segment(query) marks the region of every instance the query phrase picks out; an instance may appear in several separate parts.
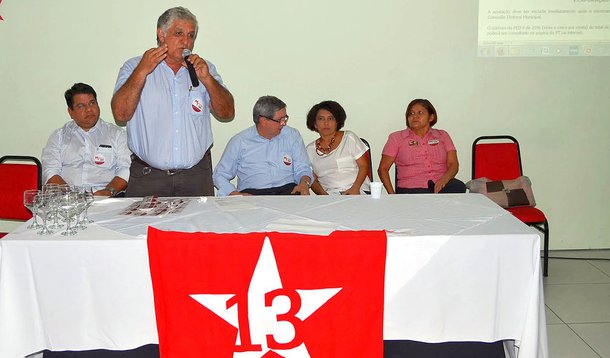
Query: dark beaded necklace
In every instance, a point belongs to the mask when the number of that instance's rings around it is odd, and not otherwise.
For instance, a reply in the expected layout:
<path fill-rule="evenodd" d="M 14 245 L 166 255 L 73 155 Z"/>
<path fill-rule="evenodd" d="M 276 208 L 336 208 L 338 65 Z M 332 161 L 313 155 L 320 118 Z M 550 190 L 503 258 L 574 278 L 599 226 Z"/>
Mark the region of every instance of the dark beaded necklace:
<path fill-rule="evenodd" d="M 321 144 L 321 140 L 322 138 L 317 139 L 316 142 L 316 151 L 317 155 L 322 156 L 328 154 L 332 149 L 333 143 L 334 145 L 335 140 L 336 132 L 331 139 L 329 144 L 327 148 L 322 148 Z"/>

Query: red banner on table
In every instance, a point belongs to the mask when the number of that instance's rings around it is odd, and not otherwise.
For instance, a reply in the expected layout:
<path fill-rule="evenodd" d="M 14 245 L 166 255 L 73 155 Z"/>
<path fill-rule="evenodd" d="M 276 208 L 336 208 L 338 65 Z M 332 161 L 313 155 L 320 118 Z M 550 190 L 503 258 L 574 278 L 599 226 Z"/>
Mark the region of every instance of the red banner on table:
<path fill-rule="evenodd" d="M 216 357 L 268 357 L 383 357 L 383 301 L 386 243 L 385 231 L 335 232 L 328 236 L 276 233 L 227 234 L 166 232 L 150 228 L 148 234 L 148 246 L 161 357 Z"/>

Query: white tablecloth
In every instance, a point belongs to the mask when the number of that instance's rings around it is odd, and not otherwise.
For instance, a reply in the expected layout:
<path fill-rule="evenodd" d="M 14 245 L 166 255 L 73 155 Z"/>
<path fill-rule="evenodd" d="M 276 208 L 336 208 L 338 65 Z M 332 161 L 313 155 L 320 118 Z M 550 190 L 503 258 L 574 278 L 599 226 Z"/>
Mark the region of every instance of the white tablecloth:
<path fill-rule="evenodd" d="M 536 233 L 482 195 L 465 194 L 461 195 L 393 195 L 376 200 L 368 196 L 312 197 L 242 197 L 194 199 L 180 214 L 134 217 L 117 215 L 135 199 L 109 199 L 96 201 L 90 209 L 90 216 L 97 222 L 77 235 L 67 238 L 57 233 L 48 237 L 40 237 L 23 226 L 0 241 L 0 357 L 21 357 L 46 348 L 55 350 L 128 349 L 158 341 L 145 235 L 148 225 L 164 230 L 222 232 L 281 231 L 323 234 L 336 230 L 364 230 L 385 229 L 388 233 L 384 317 L 384 339 L 407 339 L 427 342 L 508 340 L 516 342 L 518 357 L 548 357 L 539 252 L 539 237 Z"/>

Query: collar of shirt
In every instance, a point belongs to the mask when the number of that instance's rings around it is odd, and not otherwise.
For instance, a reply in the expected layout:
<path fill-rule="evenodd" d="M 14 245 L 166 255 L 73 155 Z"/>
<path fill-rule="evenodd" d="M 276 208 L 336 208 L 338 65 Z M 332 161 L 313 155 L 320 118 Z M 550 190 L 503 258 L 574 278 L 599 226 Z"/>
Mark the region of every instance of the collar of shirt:
<path fill-rule="evenodd" d="M 68 123 L 68 129 L 73 133 L 75 133 L 73 132 L 85 134 L 86 133 L 95 133 L 101 130 L 102 124 L 103 126 L 102 121 L 101 117 L 100 117 L 94 126 L 87 131 L 84 131 L 73 119 L 72 121 Z"/>
<path fill-rule="evenodd" d="M 411 139 L 416 140 L 419 142 L 425 142 L 429 139 L 431 138 L 435 138 L 439 137 L 437 131 L 438 133 L 438 130 L 431 128 L 430 129 L 424 136 L 425 137 L 421 137 L 416 134 L 411 129 L 407 128 L 401 132 L 401 137 L 404 139 Z"/>

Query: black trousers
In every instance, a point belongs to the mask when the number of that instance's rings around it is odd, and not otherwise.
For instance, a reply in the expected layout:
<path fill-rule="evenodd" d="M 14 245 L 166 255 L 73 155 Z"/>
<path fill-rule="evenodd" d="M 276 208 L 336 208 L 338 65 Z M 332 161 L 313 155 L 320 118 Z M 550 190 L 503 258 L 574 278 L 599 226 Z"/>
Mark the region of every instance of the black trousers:
<path fill-rule="evenodd" d="M 122 351 L 104 350 L 100 349 L 96 350 L 78 351 L 49 351 L 47 350 L 43 352 L 43 358 L 159 358 L 159 346 L 156 344 L 149 344 L 135 349 Z"/>
<path fill-rule="evenodd" d="M 259 189 L 245 189 L 240 192 L 242 193 L 246 193 L 254 195 L 291 195 L 292 190 L 296 187 L 297 183 L 291 183 L 278 187 Z"/>
<path fill-rule="evenodd" d="M 434 193 L 434 187 L 435 183 L 431 180 L 428 180 L 428 188 L 404 188 L 396 187 L 396 194 L 427 194 Z M 441 194 L 448 193 L 466 193 L 466 188 L 465 184 L 461 181 L 457 179 L 453 178 L 447 184 L 440 192 Z"/>
<path fill-rule="evenodd" d="M 214 196 L 214 189 L 212 177 L 212 167 L 210 150 L 208 150 L 199 163 L 188 169 L 176 170 L 163 170 L 157 169 L 149 165 L 133 154 L 130 170 L 130 175 L 126 192 L 126 197 L 143 197 L 147 196 L 170 197 Z"/>
<path fill-rule="evenodd" d="M 384 358 L 505 358 L 504 347 L 502 341 L 489 343 L 481 342 L 454 342 L 432 343 L 427 343 L 405 340 L 388 340 L 384 342 Z"/>
<path fill-rule="evenodd" d="M 482 342 L 457 342 L 435 343 L 435 344 L 404 340 L 389 340 L 384 342 L 384 358 L 505 358 L 503 343 L 501 342 L 486 343 Z M 149 344 L 133 350 L 123 351 L 98 350 L 80 351 L 65 351 L 57 352 L 45 351 L 43 357 L 46 358 L 159 358 L 159 345 Z"/>

